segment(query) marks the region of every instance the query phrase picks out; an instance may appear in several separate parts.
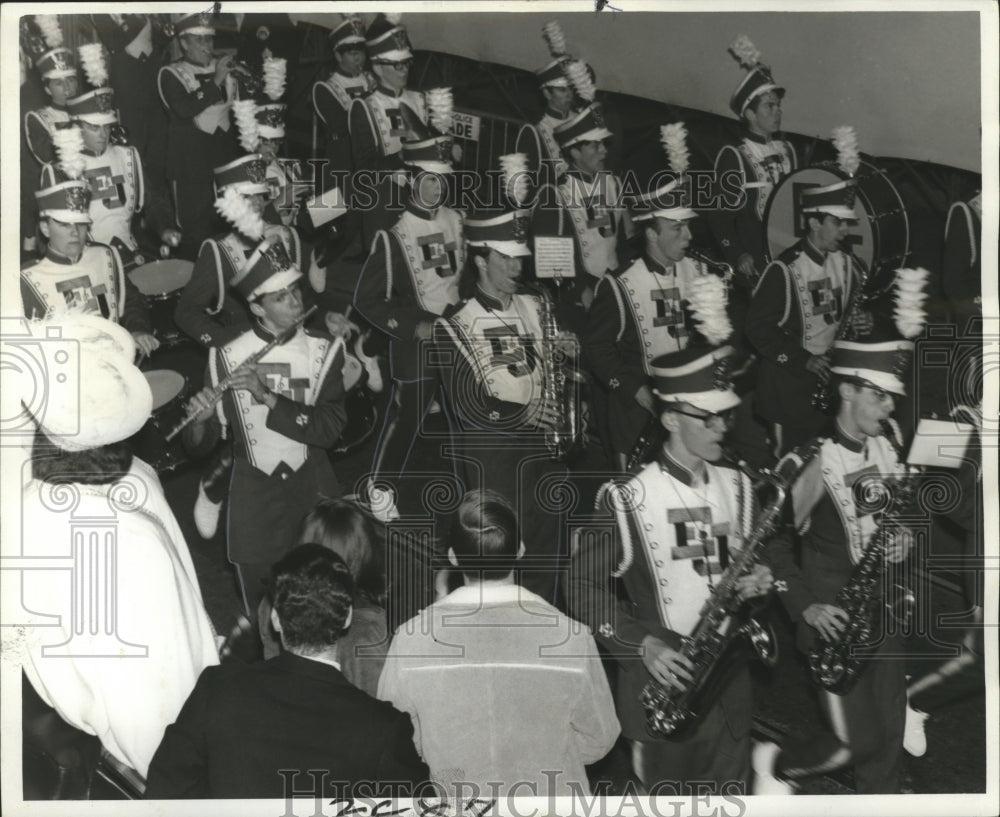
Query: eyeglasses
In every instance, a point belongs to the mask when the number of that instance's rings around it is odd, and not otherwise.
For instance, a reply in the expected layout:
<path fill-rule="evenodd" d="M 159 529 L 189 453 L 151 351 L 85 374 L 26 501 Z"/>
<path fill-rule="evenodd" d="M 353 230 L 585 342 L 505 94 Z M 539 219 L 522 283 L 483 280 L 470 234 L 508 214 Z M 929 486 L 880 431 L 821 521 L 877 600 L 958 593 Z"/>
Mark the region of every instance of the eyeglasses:
<path fill-rule="evenodd" d="M 391 67 L 397 70 L 408 70 L 412 65 L 413 61 L 411 58 L 406 60 L 397 61 L 377 60 L 373 61 L 377 64 Z"/>
<path fill-rule="evenodd" d="M 723 412 L 699 414 L 690 413 L 676 408 L 670 408 L 672 412 L 686 416 L 695 419 L 702 420 L 706 428 L 710 428 L 714 421 L 721 421 L 724 427 L 728 428 L 732 426 L 734 422 L 734 409 L 729 409 Z"/>

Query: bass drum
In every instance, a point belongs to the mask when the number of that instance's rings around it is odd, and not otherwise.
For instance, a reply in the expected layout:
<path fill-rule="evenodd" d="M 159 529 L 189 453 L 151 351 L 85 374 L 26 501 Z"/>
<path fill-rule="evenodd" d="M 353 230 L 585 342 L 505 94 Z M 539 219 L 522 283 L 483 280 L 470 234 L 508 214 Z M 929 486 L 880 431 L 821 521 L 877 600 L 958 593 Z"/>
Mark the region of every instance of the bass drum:
<path fill-rule="evenodd" d="M 883 274 L 902 266 L 909 252 L 909 220 L 904 203 L 897 189 L 882 170 L 869 163 L 862 162 L 856 175 L 857 195 L 854 205 L 858 223 L 847 236 L 845 248 L 864 261 L 871 273 L 869 291 L 880 291 Z M 784 178 L 774 189 L 765 210 L 764 223 L 768 261 L 772 260 L 805 236 L 805 228 L 799 206 L 802 189 L 831 185 L 851 178 L 834 163 L 822 163 L 794 171 Z M 894 276 L 890 273 L 887 280 L 892 281 Z"/>

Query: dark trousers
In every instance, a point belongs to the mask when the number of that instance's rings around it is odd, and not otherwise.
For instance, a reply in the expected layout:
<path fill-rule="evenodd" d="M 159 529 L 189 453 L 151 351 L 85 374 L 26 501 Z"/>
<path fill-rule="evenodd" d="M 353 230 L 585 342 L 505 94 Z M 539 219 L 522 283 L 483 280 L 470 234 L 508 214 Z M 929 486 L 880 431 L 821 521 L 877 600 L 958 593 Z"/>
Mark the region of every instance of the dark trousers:
<path fill-rule="evenodd" d="M 394 380 L 385 420 L 375 452 L 372 471 L 377 478 L 397 481 L 405 469 L 412 447 L 428 409 L 439 392 L 436 380 L 426 379 L 409 382 Z"/>
<path fill-rule="evenodd" d="M 776 762 L 775 771 L 780 778 L 795 780 L 849 765 L 854 765 L 856 791 L 860 794 L 886 794 L 899 793 L 902 768 L 902 744 L 905 727 L 906 687 L 904 658 L 884 658 L 884 652 L 901 652 L 901 642 L 891 637 L 880 654 L 870 661 L 854 688 L 843 696 L 824 691 L 820 692 L 820 703 L 832 731 L 786 742 Z"/>

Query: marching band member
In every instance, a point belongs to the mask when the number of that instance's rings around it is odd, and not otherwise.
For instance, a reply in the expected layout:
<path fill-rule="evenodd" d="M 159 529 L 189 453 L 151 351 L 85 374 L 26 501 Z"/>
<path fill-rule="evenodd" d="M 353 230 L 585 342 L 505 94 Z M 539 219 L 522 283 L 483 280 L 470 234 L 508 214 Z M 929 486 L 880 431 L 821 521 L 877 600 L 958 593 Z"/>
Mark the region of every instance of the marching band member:
<path fill-rule="evenodd" d="M 658 358 L 653 363 L 654 389 L 660 420 L 668 436 L 656 458 L 622 486 L 606 485 L 599 496 L 602 504 L 610 498 L 619 537 L 584 539 L 574 559 L 570 614 L 592 627 L 596 639 L 617 661 L 619 670 L 616 700 L 623 734 L 632 743 L 633 770 L 652 796 L 668 792 L 678 795 L 697 785 L 714 784 L 714 794 L 743 793 L 750 767 L 751 690 L 749 672 L 741 666 L 691 734 L 666 738 L 651 738 L 640 696 L 649 681 L 681 690 L 692 680 L 693 664 L 682 652 L 681 638 L 690 634 L 718 578 L 754 532 L 754 493 L 748 476 L 719 462 L 730 418 L 739 400 L 727 377 L 731 348 L 694 345 Z M 769 568 L 761 564 L 737 581 L 742 601 L 768 593 L 773 582 Z M 628 598 L 615 598 L 611 578 L 619 578 Z M 729 335 L 732 327 L 722 327 L 712 334 Z"/>
<path fill-rule="evenodd" d="M 191 278 L 180 294 L 174 318 L 179 328 L 204 346 L 220 346 L 228 343 L 251 327 L 251 318 L 244 303 L 229 293 L 229 286 L 263 237 L 279 235 L 292 262 L 297 266 L 302 263 L 302 249 L 297 232 L 292 228 L 264 221 L 277 219 L 266 207 L 268 193 L 265 164 L 261 154 L 250 154 L 213 170 L 217 194 L 216 208 L 233 227 L 228 233 L 207 239 L 202 243 Z"/>
<path fill-rule="evenodd" d="M 136 147 L 111 144 L 111 127 L 118 122 L 111 88 L 99 88 L 68 101 L 67 108 L 73 126 L 78 129 L 79 139 L 64 130 L 54 136 L 59 162 L 46 164 L 42 169 L 41 187 L 49 187 L 68 178 L 85 177 L 90 186 L 91 238 L 96 242 L 110 245 L 118 252 L 126 272 L 146 262 L 133 231 L 134 218 L 145 208 L 145 172 Z M 144 213 L 153 221 L 149 226 L 163 244 L 177 245 L 181 234 L 170 224 L 170 216 L 165 212 Z M 77 150 L 81 140 L 83 150 Z"/>
<path fill-rule="evenodd" d="M 573 237 L 575 249 L 575 275 L 572 296 L 576 306 L 574 317 L 567 316 L 567 328 L 572 330 L 578 320 L 582 329 L 583 311 L 590 307 L 596 282 L 621 265 L 626 241 L 633 232 L 631 221 L 620 199 L 621 184 L 617 177 L 605 169 L 606 141 L 612 134 L 605 126 L 601 106 L 591 105 L 568 118 L 554 129 L 554 136 L 570 168 L 554 187 L 542 188 L 533 218 L 534 235 L 558 236 L 569 235 Z"/>
<path fill-rule="evenodd" d="M 812 405 L 812 396 L 819 385 L 829 377 L 829 352 L 843 321 L 849 318 L 844 313 L 857 282 L 855 264 L 860 263 L 840 246 L 856 217 L 854 209 L 855 185 L 850 180 L 826 186 L 802 189 L 799 201 L 807 232 L 804 238 L 781 254 L 765 270 L 754 291 L 748 310 L 745 333 L 761 357 L 756 395 L 759 415 L 774 426 L 774 436 L 779 455 L 812 438 L 828 424 L 828 417 Z"/>
<path fill-rule="evenodd" d="M 88 242 L 87 236 L 90 225 L 90 188 L 86 180 L 69 180 L 41 190 L 35 194 L 40 214 L 40 229 L 47 242 L 46 254 L 38 261 L 23 266 L 20 273 L 22 306 L 24 314 L 30 318 L 60 315 L 77 309 L 99 315 L 121 325 L 131 333 L 140 352 L 147 356 L 160 345 L 153 335 L 148 303 L 126 276 L 119 255 L 113 247 Z"/>
<path fill-rule="evenodd" d="M 626 459 L 648 421 L 657 411 L 650 383 L 652 361 L 660 356 L 687 348 L 693 328 L 686 311 L 695 281 L 710 272 L 704 263 L 686 255 L 692 239 L 689 222 L 698 215 L 690 207 L 690 183 L 676 178 L 638 198 L 631 210 L 632 222 L 642 226 L 645 241 L 643 255 L 614 275 L 608 275 L 598 281 L 583 337 L 583 346 L 589 367 L 600 385 L 610 393 L 607 435 L 619 469 L 624 469 Z"/>
<path fill-rule="evenodd" d="M 849 581 L 881 523 L 871 509 L 860 504 L 859 479 L 901 474 L 898 425 L 890 424 L 895 441 L 883 435 L 883 426 L 893 414 L 896 399 L 905 393 L 901 373 L 908 368 L 913 346 L 908 340 L 867 343 L 835 342 L 831 368 L 839 403 L 832 437 L 823 441 L 819 456 L 803 470 L 791 491 L 795 525 L 802 535 L 801 562 L 794 557 L 790 540 L 778 537 L 770 544 L 768 557 L 777 579 L 780 599 L 797 626 L 797 647 L 807 654 L 819 638 L 835 642 L 852 614 L 835 603 L 839 592 Z M 858 794 L 892 794 L 900 791 L 906 698 L 905 662 L 899 656 L 904 653 L 901 635 L 885 625 L 890 614 L 883 610 L 874 624 L 871 642 L 854 647 L 863 650 L 869 664 L 854 687 L 842 695 L 820 689 L 820 702 L 833 732 L 788 741 L 781 752 L 775 744 L 762 744 L 755 748 L 754 757 L 758 794 L 790 793 L 790 782 L 852 764 Z M 891 565 L 904 561 L 912 545 L 911 535 L 904 528 L 894 532 L 883 559 Z"/>
<path fill-rule="evenodd" d="M 723 190 L 730 189 L 735 175 L 742 193 L 738 207 L 726 207 L 713 214 L 713 228 L 726 260 L 748 285 L 753 283 L 765 266 L 766 248 L 763 219 L 771 193 L 780 180 L 796 168 L 797 160 L 794 146 L 780 136 L 782 112 L 781 107 L 786 89 L 776 83 L 769 67 L 760 63 L 760 54 L 746 35 L 741 35 L 730 45 L 730 51 L 748 71 L 730 98 L 730 108 L 741 121 L 745 132 L 739 144 L 724 146 L 717 155 L 715 163 L 716 180 Z"/>
<path fill-rule="evenodd" d="M 459 300 L 458 275 L 466 259 L 462 214 L 443 205 L 445 194 L 445 174 L 451 173 L 451 137 L 441 136 L 402 145 L 402 159 L 412 170 L 411 188 L 405 211 L 391 229 L 380 231 L 373 240 L 371 253 L 359 276 L 354 302 L 362 316 L 391 339 L 390 350 L 393 390 L 384 426 L 376 448 L 372 472 L 394 479 L 402 474 L 421 423 L 435 397 L 434 375 L 421 356 L 422 343 L 431 340 L 434 321 Z"/>
<path fill-rule="evenodd" d="M 28 112 L 24 118 L 24 127 L 29 150 L 39 164 L 43 165 L 56 159 L 52 144 L 52 132 L 58 124 L 69 122 L 69 115 L 66 109 L 66 102 L 77 95 L 79 81 L 74 53 L 70 49 L 63 47 L 63 36 L 57 18 L 39 15 L 34 19 L 42 30 L 45 44 L 49 50 L 35 56 L 34 65 L 42 81 L 43 88 L 50 101 L 47 105 Z"/>
<path fill-rule="evenodd" d="M 277 236 L 265 239 L 240 268 L 239 275 L 230 283 L 248 303 L 254 322 L 249 330 L 212 350 L 209 363 L 209 384 L 190 401 L 189 414 L 197 414 L 188 439 L 193 448 L 211 449 L 221 434 L 231 431 L 234 443 L 234 461 L 229 488 L 232 510 L 227 519 L 228 558 L 236 567 L 247 616 L 254 616 L 264 592 L 262 583 L 274 561 L 293 546 L 299 522 L 322 496 L 339 496 L 340 489 L 326 452 L 337 440 L 346 421 L 343 378 L 344 350 L 341 342 L 334 342 L 327 333 L 297 328 L 289 339 L 280 342 L 251 367 L 241 364 L 296 325 L 303 313 L 299 270 Z M 229 382 L 217 406 L 215 389 L 225 381 Z"/>
<path fill-rule="evenodd" d="M 159 94 L 168 114 L 166 177 L 173 185 L 177 221 L 183 232 L 183 240 L 178 253 L 183 257 L 195 258 L 203 240 L 214 232 L 217 221 L 213 209 L 212 170 L 236 158 L 238 152 L 230 118 L 232 102 L 238 97 L 233 58 L 230 54 L 217 59 L 213 55 L 215 30 L 209 13 L 181 15 L 174 23 L 175 35 L 182 54 L 182 58 L 161 68 L 158 77 Z"/>
<path fill-rule="evenodd" d="M 551 306 L 542 302 L 542 296 L 527 292 L 521 287 L 522 264 L 531 253 L 527 243 L 528 210 L 484 211 L 466 219 L 467 260 L 459 287 L 465 299 L 436 321 L 433 334 L 452 426 L 452 436 L 467 489 L 488 489 L 503 495 L 517 510 L 526 552 L 517 569 L 517 583 L 553 604 L 558 600 L 559 576 L 567 552 L 560 510 L 544 497 L 554 494 L 567 475 L 566 464 L 554 461 L 546 437 L 560 428 L 561 396 L 554 391 L 555 366 L 566 370 L 566 388 L 574 389 L 571 358 L 576 352 L 574 339 L 560 332 L 561 349 L 557 355 L 556 338 L 547 336 L 545 323 L 553 320 Z"/>
<path fill-rule="evenodd" d="M 423 98 L 416 92 L 406 88 L 413 57 L 406 29 L 399 24 L 399 14 L 380 14 L 372 22 L 367 30 L 365 42 L 376 81 L 375 89 L 368 95 L 353 99 L 348 116 L 354 169 L 373 172 L 374 202 L 362 209 L 363 238 L 366 248 L 370 246 L 377 232 L 389 229 L 398 216 L 388 205 L 400 196 L 393 196 L 392 185 L 402 187 L 407 182 L 402 152 L 403 139 L 415 140 L 422 137 L 427 118 Z"/>

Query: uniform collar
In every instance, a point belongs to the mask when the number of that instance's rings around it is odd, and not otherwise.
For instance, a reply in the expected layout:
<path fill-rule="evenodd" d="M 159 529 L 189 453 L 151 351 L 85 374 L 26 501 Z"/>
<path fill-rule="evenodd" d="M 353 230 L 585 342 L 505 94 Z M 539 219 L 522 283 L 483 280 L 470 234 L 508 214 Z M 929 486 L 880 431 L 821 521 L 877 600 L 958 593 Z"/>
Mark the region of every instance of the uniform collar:
<path fill-rule="evenodd" d="M 364 80 L 364 71 L 356 75 L 349 75 L 342 71 L 341 71 L 339 67 L 335 68 L 333 73 L 337 76 L 345 80 L 350 81 L 360 81 Z"/>
<path fill-rule="evenodd" d="M 835 423 L 833 438 L 836 443 L 855 453 L 862 453 L 866 448 L 866 439 L 860 440 L 844 431 L 839 422 Z"/>
<path fill-rule="evenodd" d="M 817 248 L 816 248 L 808 238 L 803 238 L 802 243 L 803 249 L 807 256 L 817 264 L 821 266 L 825 263 L 826 258 L 828 254 L 823 253 Z"/>
<path fill-rule="evenodd" d="M 562 121 L 566 119 L 569 114 L 564 115 L 552 108 L 547 106 L 544 112 L 544 116 L 557 120 Z"/>
<path fill-rule="evenodd" d="M 475 293 L 475 298 L 481 305 L 488 309 L 496 311 L 504 311 L 509 307 L 509 303 L 505 306 L 502 301 L 490 295 L 483 290 L 477 282 Z"/>
<path fill-rule="evenodd" d="M 645 264 L 650 271 L 663 275 L 672 275 L 676 274 L 676 266 L 673 266 L 669 269 L 661 263 L 653 259 L 648 253 L 644 253 L 643 258 Z"/>
<path fill-rule="evenodd" d="M 662 445 L 660 451 L 658 462 L 661 470 L 688 487 L 692 487 L 696 479 L 695 473 L 676 460 L 668 451 L 666 445 Z M 708 472 L 706 467 L 704 480 L 704 484 L 708 485 Z"/>
<path fill-rule="evenodd" d="M 406 203 L 406 211 L 416 216 L 421 219 L 428 221 L 432 221 L 437 217 L 438 209 L 432 210 L 421 207 L 411 200 Z"/>
<path fill-rule="evenodd" d="M 744 138 L 755 143 L 766 146 L 770 145 L 773 142 L 778 140 L 778 133 L 769 138 L 762 136 L 753 132 L 748 129 L 744 129 Z"/>
<path fill-rule="evenodd" d="M 406 89 L 404 88 L 399 90 L 398 92 L 388 88 L 379 81 L 376 86 L 376 90 L 382 94 L 391 98 L 396 99 L 401 98 L 402 94 Z"/>
<path fill-rule="evenodd" d="M 81 250 L 80 257 L 75 260 L 75 261 L 66 256 L 56 252 L 50 246 L 46 249 L 45 258 L 54 263 L 66 266 L 73 266 L 78 264 L 83 254 L 83 250 Z M 87 247 L 84 244 L 84 249 Z"/>
<path fill-rule="evenodd" d="M 271 342 L 277 337 L 263 326 L 260 318 L 256 318 L 252 323 L 252 329 L 257 337 L 264 341 Z M 299 332 L 294 332 L 279 345 L 284 345 L 290 342 Z"/>

